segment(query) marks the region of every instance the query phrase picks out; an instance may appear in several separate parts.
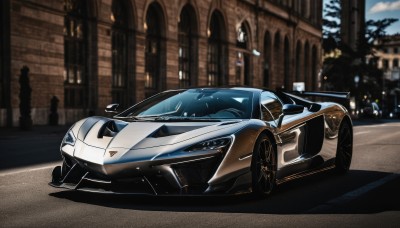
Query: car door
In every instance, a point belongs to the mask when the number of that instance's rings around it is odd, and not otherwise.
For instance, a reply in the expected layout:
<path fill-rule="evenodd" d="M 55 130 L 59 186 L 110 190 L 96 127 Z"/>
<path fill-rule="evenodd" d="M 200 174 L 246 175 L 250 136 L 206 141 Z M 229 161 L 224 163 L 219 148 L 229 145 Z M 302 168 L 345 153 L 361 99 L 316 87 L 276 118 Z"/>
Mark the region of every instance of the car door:
<path fill-rule="evenodd" d="M 285 125 L 284 127 L 288 127 L 287 129 L 281 132 L 277 129 L 279 141 L 277 144 L 277 151 L 278 179 L 285 176 L 298 172 L 305 168 L 306 164 L 304 162 L 304 153 L 306 137 L 306 123 L 290 126 Z M 262 119 L 267 122 L 273 122 L 278 129 L 278 123 L 279 119 L 282 114 L 283 103 L 273 92 L 266 91 L 261 94 L 260 101 L 261 105 Z M 288 121 L 284 121 L 284 123 Z"/>

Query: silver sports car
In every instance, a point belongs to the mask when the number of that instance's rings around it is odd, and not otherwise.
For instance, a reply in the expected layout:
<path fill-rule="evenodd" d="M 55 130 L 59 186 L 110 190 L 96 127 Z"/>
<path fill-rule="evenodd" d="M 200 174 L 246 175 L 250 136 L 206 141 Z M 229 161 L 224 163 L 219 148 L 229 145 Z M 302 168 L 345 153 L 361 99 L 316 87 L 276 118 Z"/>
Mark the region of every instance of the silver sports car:
<path fill-rule="evenodd" d="M 254 88 L 230 87 L 226 88 L 198 88 L 166 91 L 149 98 L 111 117 L 90 117 L 76 122 L 65 135 L 60 148 L 63 161 L 62 165 L 54 168 L 50 185 L 54 187 L 101 193 L 166 195 L 173 194 L 234 194 L 250 192 L 263 196 L 269 194 L 277 184 L 321 170 L 332 168 L 341 173 L 346 172 L 349 168 L 352 156 L 353 133 L 351 120 L 345 107 L 336 103 L 328 102 L 313 102 L 292 94 Z M 309 95 L 324 96 L 330 98 L 346 98 L 346 93 L 310 93 Z M 106 111 L 117 113 L 117 104 L 107 106 Z"/>

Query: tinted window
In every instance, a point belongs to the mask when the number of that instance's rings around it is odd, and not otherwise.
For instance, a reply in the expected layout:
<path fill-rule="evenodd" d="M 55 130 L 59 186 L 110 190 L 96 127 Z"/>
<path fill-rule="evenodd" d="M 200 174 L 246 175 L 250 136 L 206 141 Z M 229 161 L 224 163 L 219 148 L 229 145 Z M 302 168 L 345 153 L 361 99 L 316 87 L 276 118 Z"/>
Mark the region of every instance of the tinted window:
<path fill-rule="evenodd" d="M 185 91 L 171 91 L 162 93 L 150 98 L 139 104 L 125 111 L 118 116 L 123 117 L 127 116 L 144 117 L 158 117 L 162 116 L 175 117 L 182 117 L 214 119 L 248 119 L 251 117 L 253 93 L 248 91 L 244 91 L 228 89 L 190 89 Z"/>
<path fill-rule="evenodd" d="M 261 94 L 261 104 L 262 114 L 263 120 L 268 121 L 277 120 L 282 113 L 282 108 L 283 106 L 280 100 L 271 92 L 266 91 Z"/>

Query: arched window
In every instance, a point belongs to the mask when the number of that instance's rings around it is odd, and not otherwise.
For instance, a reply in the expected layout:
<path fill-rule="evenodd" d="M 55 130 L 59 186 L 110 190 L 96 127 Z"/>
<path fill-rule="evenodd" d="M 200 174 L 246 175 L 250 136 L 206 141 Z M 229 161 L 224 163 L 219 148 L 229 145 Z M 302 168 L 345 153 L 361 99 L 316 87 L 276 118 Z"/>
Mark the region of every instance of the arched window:
<path fill-rule="evenodd" d="M 284 45 L 284 82 L 285 88 L 286 90 L 290 90 L 292 88 L 290 85 L 291 80 L 290 79 L 290 46 L 288 37 L 286 35 Z"/>
<path fill-rule="evenodd" d="M 310 16 L 310 0 L 304 0 L 300 3 L 301 7 L 301 15 L 305 18 L 309 18 Z"/>
<path fill-rule="evenodd" d="M 274 61 L 273 72 L 273 77 L 277 80 L 282 77 L 281 69 L 282 65 L 281 60 L 281 56 L 283 53 L 281 47 L 280 34 L 281 33 L 277 32 L 274 37 L 274 50 L 273 57 Z M 279 87 L 284 87 L 284 85 L 280 84 Z M 281 81 L 278 81 L 278 83 L 281 83 Z"/>
<path fill-rule="evenodd" d="M 310 56 L 309 54 L 310 50 L 309 44 L 307 41 L 304 48 L 304 80 L 306 88 L 309 86 L 308 83 L 310 76 Z"/>
<path fill-rule="evenodd" d="M 197 30 L 195 12 L 191 5 L 187 4 L 183 8 L 181 12 L 178 24 L 179 31 L 178 32 L 178 37 L 179 47 L 178 51 L 179 61 L 179 70 L 178 74 L 179 80 L 179 87 L 182 88 L 188 87 L 196 84 L 196 80 L 195 73 L 196 75 L 197 52 L 197 41 L 195 37 Z"/>
<path fill-rule="evenodd" d="M 382 59 L 382 67 L 384 70 L 388 70 L 389 66 L 389 60 L 387 59 Z"/>
<path fill-rule="evenodd" d="M 6 73 L 6 66 L 9 65 L 4 62 L 9 61 L 8 51 L 5 50 L 9 48 L 8 42 L 10 37 L 9 28 L 9 5 L 8 1 L 0 1 L 0 15 L 1 13 L 0 20 L 1 29 L 0 31 L 2 34 L 0 37 L 0 76 L 1 74 L 0 81 L 0 108 L 7 108 L 9 101 L 9 82 L 8 84 L 9 78 L 9 73 Z"/>
<path fill-rule="evenodd" d="M 64 91 L 65 107 L 72 108 L 83 108 L 88 106 L 86 101 L 88 84 L 87 73 L 87 59 L 88 54 L 87 45 L 87 10 L 86 1 L 65 0 L 64 7 L 66 14 L 64 18 Z"/>
<path fill-rule="evenodd" d="M 287 7 L 291 8 L 292 6 L 292 0 L 287 0 L 285 4 Z"/>
<path fill-rule="evenodd" d="M 111 19 L 113 20 L 112 31 L 112 99 L 113 103 L 119 103 L 121 107 L 127 107 L 127 83 L 128 75 L 127 77 L 128 55 L 128 31 L 127 8 L 123 5 L 123 1 L 119 0 L 113 0 L 112 5 L 112 15 Z"/>
<path fill-rule="evenodd" d="M 310 5 L 310 18 L 312 23 L 317 23 L 317 19 L 318 11 L 317 13 L 318 8 L 317 4 L 319 3 L 313 2 Z"/>
<path fill-rule="evenodd" d="M 264 38 L 264 55 L 263 74 L 263 86 L 267 88 L 270 86 L 270 77 L 271 59 L 271 38 L 269 32 L 266 32 Z"/>
<path fill-rule="evenodd" d="M 6 78 L 3 73 L 3 48 L 1 45 L 0 49 L 0 72 L 2 76 L 0 79 L 0 108 L 4 108 L 5 106 L 6 101 L 5 100 L 6 95 L 5 90 L 5 84 L 6 84 L 5 80 Z M 3 43 L 1 39 L 0 41 L 0 45 L 4 44 Z"/>
<path fill-rule="evenodd" d="M 236 70 L 236 84 L 242 84 L 250 86 L 251 85 L 250 62 L 251 55 L 250 54 L 250 38 L 249 27 L 247 23 L 242 23 L 237 29 L 237 33 L 236 46 L 238 50 L 237 49 Z"/>
<path fill-rule="evenodd" d="M 302 60 L 301 54 L 302 50 L 301 46 L 301 42 L 299 40 L 296 45 L 296 67 L 295 71 L 297 72 L 295 72 L 296 78 L 296 82 L 300 82 L 301 80 L 301 58 Z"/>
<path fill-rule="evenodd" d="M 318 55 L 316 46 L 313 46 L 312 49 L 312 65 L 311 63 L 312 74 L 311 79 L 312 77 L 312 90 L 316 90 L 317 88 L 317 77 L 319 69 L 318 68 Z"/>
<path fill-rule="evenodd" d="M 159 92 L 163 89 L 165 70 L 164 72 L 165 64 L 165 39 L 163 38 L 164 34 L 164 16 L 161 8 L 158 3 L 154 3 L 150 4 L 147 11 L 145 27 L 146 32 L 145 65 L 145 96 L 149 97 Z"/>
<path fill-rule="evenodd" d="M 227 76 L 227 55 L 226 34 L 225 30 L 224 21 L 221 13 L 217 11 L 214 11 L 211 17 L 209 28 L 207 32 L 208 38 L 208 42 L 207 75 L 207 84 L 211 86 L 215 86 L 222 85 L 228 83 Z"/>
<path fill-rule="evenodd" d="M 293 8 L 294 6 L 294 11 L 299 14 L 301 13 L 301 5 L 302 7 L 301 1 L 296 0 L 294 1 L 294 5 Z"/>
<path fill-rule="evenodd" d="M 392 63 L 393 68 L 398 68 L 399 66 L 399 59 L 395 58 L 394 60 L 393 58 L 393 65 Z"/>

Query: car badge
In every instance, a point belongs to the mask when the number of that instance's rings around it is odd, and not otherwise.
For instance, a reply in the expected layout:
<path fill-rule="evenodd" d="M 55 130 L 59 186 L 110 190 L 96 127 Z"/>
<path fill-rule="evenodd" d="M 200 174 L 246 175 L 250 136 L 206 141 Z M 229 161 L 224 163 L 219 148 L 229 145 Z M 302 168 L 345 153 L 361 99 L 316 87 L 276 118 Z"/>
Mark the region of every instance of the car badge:
<path fill-rule="evenodd" d="M 109 151 L 110 157 L 113 157 L 117 152 L 118 151 Z"/>

